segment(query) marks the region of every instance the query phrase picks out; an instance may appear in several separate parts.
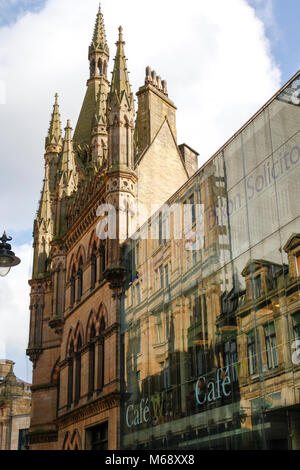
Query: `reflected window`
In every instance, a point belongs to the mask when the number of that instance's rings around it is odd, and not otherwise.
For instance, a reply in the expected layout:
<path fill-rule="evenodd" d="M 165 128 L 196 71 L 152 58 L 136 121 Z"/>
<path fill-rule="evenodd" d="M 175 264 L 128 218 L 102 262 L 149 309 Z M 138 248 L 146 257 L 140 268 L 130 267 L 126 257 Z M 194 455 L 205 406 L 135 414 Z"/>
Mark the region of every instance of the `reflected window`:
<path fill-rule="evenodd" d="M 295 257 L 296 265 L 296 271 L 298 278 L 300 275 L 300 254 L 299 254 Z"/>
<path fill-rule="evenodd" d="M 163 290 L 164 286 L 164 269 L 162 265 L 159 267 L 160 281 L 160 288 L 162 288 Z"/>
<path fill-rule="evenodd" d="M 140 263 L 140 245 L 141 244 L 137 243 L 136 248 L 136 265 L 138 266 Z"/>
<path fill-rule="evenodd" d="M 136 286 L 137 301 L 138 305 L 141 303 L 141 294 L 140 287 L 140 283 L 137 283 Z"/>
<path fill-rule="evenodd" d="M 225 358 L 225 366 L 230 368 L 230 374 L 232 381 L 235 381 L 237 378 L 236 374 L 235 365 L 238 361 L 237 352 L 237 344 L 235 340 L 231 340 L 233 341 L 227 341 L 224 346 Z"/>
<path fill-rule="evenodd" d="M 300 311 L 299 311 L 295 313 L 292 318 L 293 326 L 293 330 L 295 342 L 296 341 L 300 339 Z"/>
<path fill-rule="evenodd" d="M 256 300 L 257 299 L 261 297 L 262 293 L 262 289 L 261 276 L 258 276 L 252 279 L 252 298 Z"/>
<path fill-rule="evenodd" d="M 157 319 L 156 327 L 157 335 L 157 343 L 159 344 L 163 342 L 163 328 L 161 316 L 160 315 Z"/>
<path fill-rule="evenodd" d="M 249 375 L 253 375 L 257 373 L 257 362 L 256 351 L 255 334 L 256 333 L 252 332 L 247 336 L 247 347 L 248 359 L 248 363 Z"/>
<path fill-rule="evenodd" d="M 272 324 L 265 325 L 264 328 L 265 337 L 266 349 L 268 365 L 268 368 L 271 369 L 278 367 L 278 358 L 276 340 L 275 326 L 274 323 L 270 323 Z"/>
<path fill-rule="evenodd" d="M 169 285 L 169 269 L 167 264 L 165 267 L 165 279 L 166 287 L 170 286 Z"/>

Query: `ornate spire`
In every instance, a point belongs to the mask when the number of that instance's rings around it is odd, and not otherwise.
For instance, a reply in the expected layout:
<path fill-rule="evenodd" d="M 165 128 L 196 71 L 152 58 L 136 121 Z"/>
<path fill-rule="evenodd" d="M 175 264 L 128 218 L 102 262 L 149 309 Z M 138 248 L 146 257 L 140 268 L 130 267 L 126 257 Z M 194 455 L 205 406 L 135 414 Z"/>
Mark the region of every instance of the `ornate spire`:
<path fill-rule="evenodd" d="M 43 181 L 43 186 L 37 217 L 37 221 L 40 228 L 42 228 L 44 233 L 48 233 L 51 225 L 52 219 L 51 211 L 50 192 L 49 187 L 48 168 L 46 164 L 45 173 L 45 178 Z"/>
<path fill-rule="evenodd" d="M 133 96 L 130 85 L 127 67 L 127 61 L 124 49 L 125 43 L 123 39 L 123 29 L 121 25 L 119 28 L 119 38 L 116 44 L 117 46 L 117 50 L 116 54 L 113 73 L 111 86 L 110 97 L 116 94 L 121 102 L 123 94 L 126 94 L 130 104 L 133 100 Z"/>
<path fill-rule="evenodd" d="M 95 112 L 93 120 L 93 127 L 95 126 L 102 125 L 106 125 L 107 121 L 107 85 L 102 81 L 101 80 L 99 87 L 96 104 L 95 108 Z"/>
<path fill-rule="evenodd" d="M 76 168 L 73 147 L 72 134 L 72 130 L 69 119 L 67 125 L 65 129 L 65 136 L 63 144 L 63 149 L 60 167 L 59 188 L 59 193 L 60 197 L 64 196 L 70 196 L 77 187 L 78 181 L 78 176 Z"/>
<path fill-rule="evenodd" d="M 99 4 L 99 9 L 97 15 L 94 31 L 92 42 L 90 48 L 90 53 L 97 50 L 98 51 L 105 51 L 109 56 L 109 50 L 107 42 L 105 29 L 103 15 L 101 9 L 101 4 Z"/>
<path fill-rule="evenodd" d="M 50 145 L 61 145 L 62 141 L 61 130 L 60 116 L 59 111 L 58 99 L 58 95 L 56 92 L 55 97 L 55 102 L 53 107 L 53 111 L 47 138 L 46 139 L 46 147 Z"/>

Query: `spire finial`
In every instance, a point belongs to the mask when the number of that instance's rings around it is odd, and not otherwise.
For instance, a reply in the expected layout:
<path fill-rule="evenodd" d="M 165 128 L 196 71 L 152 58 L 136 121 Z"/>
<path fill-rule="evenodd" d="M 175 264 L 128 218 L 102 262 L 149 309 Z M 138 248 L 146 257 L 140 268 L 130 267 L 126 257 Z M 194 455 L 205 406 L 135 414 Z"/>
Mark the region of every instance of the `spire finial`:
<path fill-rule="evenodd" d="M 123 39 L 123 29 L 121 25 L 118 29 L 119 31 L 119 39 L 116 44 L 117 45 L 117 49 L 114 66 L 111 84 L 111 89 L 110 94 L 113 95 L 116 91 L 119 96 L 121 96 L 123 92 L 126 92 L 128 98 L 132 96 L 132 93 L 129 81 L 128 73 L 125 54 L 124 47 L 125 43 Z"/>
<path fill-rule="evenodd" d="M 118 29 L 119 31 L 119 42 L 123 42 L 123 27 L 121 26 L 120 25 Z"/>
<path fill-rule="evenodd" d="M 108 54 L 109 54 L 109 50 L 107 42 L 105 29 L 103 16 L 101 8 L 101 3 L 100 1 L 99 5 L 94 31 L 92 42 L 90 49 L 90 53 L 93 50 L 100 50 L 104 51 Z"/>
<path fill-rule="evenodd" d="M 56 145 L 61 144 L 61 127 L 59 110 L 58 97 L 58 93 L 56 93 L 55 96 L 55 102 L 53 106 L 53 110 L 51 118 L 50 125 L 47 138 L 46 139 L 46 146 L 52 144 Z"/>

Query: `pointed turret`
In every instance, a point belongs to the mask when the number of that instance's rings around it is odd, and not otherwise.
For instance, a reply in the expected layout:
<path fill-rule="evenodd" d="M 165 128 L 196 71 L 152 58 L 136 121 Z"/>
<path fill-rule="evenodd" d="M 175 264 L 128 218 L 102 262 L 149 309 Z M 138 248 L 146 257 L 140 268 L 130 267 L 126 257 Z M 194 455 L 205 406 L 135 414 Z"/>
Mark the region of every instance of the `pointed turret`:
<path fill-rule="evenodd" d="M 46 150 L 50 151 L 52 151 L 47 149 L 47 147 L 52 146 L 57 146 L 61 147 L 62 143 L 62 139 L 61 126 L 59 110 L 58 98 L 58 94 L 56 92 L 55 97 L 55 102 L 53 107 L 53 111 L 50 123 L 48 134 L 46 138 Z"/>
<path fill-rule="evenodd" d="M 105 167 L 107 163 L 107 148 L 108 144 L 107 125 L 107 87 L 103 80 L 100 83 L 93 120 L 91 143 L 91 157 L 90 168 L 94 171 L 99 171 Z"/>
<path fill-rule="evenodd" d="M 78 174 L 76 169 L 75 158 L 73 148 L 72 134 L 72 130 L 69 119 L 67 125 L 65 129 L 65 136 L 63 144 L 63 149 L 59 171 L 59 197 L 69 196 L 77 189 L 78 179 Z"/>
<path fill-rule="evenodd" d="M 58 165 L 59 159 L 59 155 L 62 149 L 62 138 L 60 116 L 59 111 L 58 96 L 57 92 L 55 96 L 55 101 L 51 118 L 48 134 L 46 138 L 45 147 L 45 163 L 48 168 L 48 173 L 50 194 L 52 199 L 55 198 Z"/>
<path fill-rule="evenodd" d="M 134 156 L 133 137 L 135 113 L 134 108 L 134 100 L 129 81 L 124 48 L 125 43 L 123 39 L 123 29 L 120 27 L 113 73 L 111 87 L 108 99 L 108 132 L 109 146 L 108 168 L 105 177 L 106 192 L 105 197 L 106 203 L 114 206 L 117 214 L 116 231 L 116 238 L 108 241 L 108 249 L 110 255 L 106 273 L 107 280 L 113 285 L 121 283 L 122 276 L 125 271 L 125 267 L 120 268 L 120 245 L 136 230 L 133 230 L 133 214 L 135 210 L 137 190 L 137 176 L 134 170 Z"/>
<path fill-rule="evenodd" d="M 103 51 L 107 53 L 108 56 L 109 54 L 109 50 L 107 42 L 105 29 L 103 15 L 101 10 L 101 6 L 99 3 L 99 9 L 97 15 L 92 42 L 89 51 L 91 55 L 92 52 L 99 51 Z"/>
<path fill-rule="evenodd" d="M 54 231 L 54 227 L 50 195 L 49 182 L 49 167 L 46 162 L 45 171 L 45 175 L 42 192 L 36 219 L 34 223 L 34 245 L 33 243 L 34 251 L 33 278 L 39 278 L 44 277 L 47 273 L 47 262 L 50 252 L 50 244 L 53 239 Z"/>
<path fill-rule="evenodd" d="M 133 102 L 133 96 L 130 85 L 127 67 L 127 61 L 124 49 L 125 43 L 123 39 L 123 29 L 121 25 L 119 28 L 119 38 L 116 44 L 117 48 L 116 56 L 114 60 L 114 66 L 111 85 L 111 88 L 109 96 L 110 103 L 113 99 L 115 95 L 118 97 L 121 102 L 123 95 L 126 95 L 129 103 L 131 106 Z"/>
<path fill-rule="evenodd" d="M 46 234 L 48 232 L 52 222 L 51 209 L 50 193 L 49 186 L 49 182 L 47 168 L 45 178 L 43 181 L 43 186 L 37 217 L 37 221 L 39 225 L 40 229 L 42 227 Z"/>
<path fill-rule="evenodd" d="M 109 89 L 109 82 L 107 78 L 107 73 L 109 57 L 109 49 L 107 44 L 103 16 L 100 5 L 99 7 L 92 42 L 89 48 L 90 77 L 87 83 L 88 87 L 86 93 L 73 138 L 75 151 L 82 157 L 83 162 L 85 159 L 85 155 L 90 153 L 92 130 L 99 89 L 101 94 L 100 101 L 106 102 Z"/>
<path fill-rule="evenodd" d="M 109 170 L 115 169 L 130 170 L 134 170 L 134 161 L 133 154 L 134 150 L 133 145 L 134 117 L 135 119 L 134 101 L 129 80 L 124 47 L 125 43 L 123 39 L 123 30 L 121 26 L 119 28 L 119 38 L 116 44 L 117 48 L 110 92 L 108 98 L 108 119 L 109 141 Z"/>

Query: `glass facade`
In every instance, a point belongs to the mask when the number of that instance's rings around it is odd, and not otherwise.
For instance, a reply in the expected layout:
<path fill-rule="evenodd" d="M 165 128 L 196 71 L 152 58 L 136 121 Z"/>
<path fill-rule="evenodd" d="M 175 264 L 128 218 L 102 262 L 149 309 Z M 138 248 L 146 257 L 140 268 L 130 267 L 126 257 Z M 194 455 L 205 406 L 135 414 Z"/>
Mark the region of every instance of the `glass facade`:
<path fill-rule="evenodd" d="M 124 376 L 123 403 L 121 417 L 122 449 L 300 449 L 300 306 L 300 100 L 299 96 L 300 80 L 297 76 L 283 91 L 270 102 L 168 201 L 169 210 L 165 208 L 159 212 L 157 238 L 150 237 L 151 220 L 141 228 L 138 239 L 125 244 L 125 255 L 131 270 L 122 299 L 121 317 L 122 331 L 122 368 Z"/>

